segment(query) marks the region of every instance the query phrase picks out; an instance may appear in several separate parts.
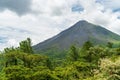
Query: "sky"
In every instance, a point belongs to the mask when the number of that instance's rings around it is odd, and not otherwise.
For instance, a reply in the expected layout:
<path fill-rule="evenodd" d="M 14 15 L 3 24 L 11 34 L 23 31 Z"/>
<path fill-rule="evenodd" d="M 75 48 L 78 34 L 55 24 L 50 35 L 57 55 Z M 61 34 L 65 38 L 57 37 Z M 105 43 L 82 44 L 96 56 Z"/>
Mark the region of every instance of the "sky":
<path fill-rule="evenodd" d="M 110 30 L 115 33 L 120 34 L 120 0 L 0 0 L 0 50 L 3 50 L 5 47 L 18 46 L 18 45 L 21 40 L 25 40 L 29 36 L 32 40 L 33 45 L 43 41 L 56 35 L 62 31 L 70 27 L 77 22 L 81 20 L 85 20 L 91 23 L 98 25 L 100 25 L 105 28 Z"/>

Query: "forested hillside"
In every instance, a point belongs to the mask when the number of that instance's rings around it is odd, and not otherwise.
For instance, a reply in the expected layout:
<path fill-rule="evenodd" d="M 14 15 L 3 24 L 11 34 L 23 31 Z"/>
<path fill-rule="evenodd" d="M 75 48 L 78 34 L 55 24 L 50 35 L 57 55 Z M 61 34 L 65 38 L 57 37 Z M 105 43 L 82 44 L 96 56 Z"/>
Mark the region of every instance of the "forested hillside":
<path fill-rule="evenodd" d="M 99 45 L 95 45 L 95 47 L 90 41 L 86 41 L 83 45 L 82 47 L 77 47 L 74 45 L 70 47 L 69 51 L 65 51 L 67 52 L 65 56 L 64 54 L 64 57 L 60 59 L 41 54 L 34 53 L 34 52 L 32 49 L 31 43 L 31 39 L 29 38 L 26 39 L 28 40 L 21 41 L 19 47 L 17 47 L 5 48 L 4 51 L 1 51 L 0 58 L 0 80 L 120 80 L 120 47 L 113 47 L 114 44 L 110 42 L 106 43 L 108 45 L 103 46 Z"/>

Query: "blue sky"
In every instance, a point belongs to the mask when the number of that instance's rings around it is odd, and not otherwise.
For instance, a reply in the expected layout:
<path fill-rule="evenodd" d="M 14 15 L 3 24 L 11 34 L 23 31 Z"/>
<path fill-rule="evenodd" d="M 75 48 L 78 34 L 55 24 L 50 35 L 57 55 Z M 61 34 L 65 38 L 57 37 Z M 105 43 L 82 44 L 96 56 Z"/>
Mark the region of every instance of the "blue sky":
<path fill-rule="evenodd" d="M 0 0 L 0 50 L 1 50 L 6 47 L 15 46 L 17 46 L 20 41 L 25 39 L 28 37 L 32 38 L 33 42 L 33 45 L 45 40 L 51 37 L 68 28 L 72 25 L 80 20 L 87 20 L 87 21 L 95 24 L 100 25 L 118 34 L 120 34 L 120 0 Z"/>

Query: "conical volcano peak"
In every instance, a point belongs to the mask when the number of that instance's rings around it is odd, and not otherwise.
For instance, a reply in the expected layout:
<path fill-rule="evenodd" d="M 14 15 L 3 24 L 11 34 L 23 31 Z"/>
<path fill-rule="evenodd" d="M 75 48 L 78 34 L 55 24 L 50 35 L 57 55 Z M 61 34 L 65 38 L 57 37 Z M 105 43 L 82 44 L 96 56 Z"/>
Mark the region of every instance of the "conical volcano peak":
<path fill-rule="evenodd" d="M 90 23 L 88 21 L 84 20 L 80 20 L 79 23 Z"/>
<path fill-rule="evenodd" d="M 75 24 L 73 25 L 80 25 L 89 24 L 89 22 L 85 20 L 81 20 L 79 21 Z"/>
<path fill-rule="evenodd" d="M 70 28 L 74 27 L 74 28 L 78 29 L 83 28 L 89 29 L 90 28 L 94 28 L 96 25 L 93 24 L 88 22 L 89 21 L 83 20 L 81 20 L 79 21 L 71 27 Z"/>

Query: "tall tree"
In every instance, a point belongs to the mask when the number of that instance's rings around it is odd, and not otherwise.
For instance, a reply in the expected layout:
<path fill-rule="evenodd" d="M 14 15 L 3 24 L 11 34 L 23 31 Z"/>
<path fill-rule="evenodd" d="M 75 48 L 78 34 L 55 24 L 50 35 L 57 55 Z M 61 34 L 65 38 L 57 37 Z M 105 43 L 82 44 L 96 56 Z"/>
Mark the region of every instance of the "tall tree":
<path fill-rule="evenodd" d="M 89 41 L 85 42 L 83 45 L 83 49 L 85 50 L 89 50 L 90 47 L 93 47 L 93 44 Z"/>
<path fill-rule="evenodd" d="M 108 48 L 112 48 L 113 47 L 113 43 L 112 42 L 108 42 L 107 45 Z"/>
<path fill-rule="evenodd" d="M 79 54 L 78 50 L 75 46 L 71 46 L 70 51 L 70 55 L 69 56 L 72 61 L 77 61 L 79 58 Z"/>
<path fill-rule="evenodd" d="M 81 47 L 80 55 L 81 59 L 84 59 L 85 61 L 89 59 L 91 57 L 88 57 L 92 54 L 87 52 L 89 51 L 92 46 L 93 48 L 93 44 L 89 41 L 86 41 L 83 45 L 82 49 Z"/>
<path fill-rule="evenodd" d="M 30 38 L 27 38 L 27 40 L 22 41 L 18 44 L 20 45 L 20 49 L 22 52 L 29 53 L 33 53 L 31 40 Z"/>

